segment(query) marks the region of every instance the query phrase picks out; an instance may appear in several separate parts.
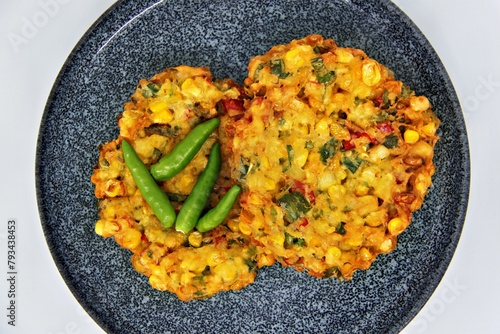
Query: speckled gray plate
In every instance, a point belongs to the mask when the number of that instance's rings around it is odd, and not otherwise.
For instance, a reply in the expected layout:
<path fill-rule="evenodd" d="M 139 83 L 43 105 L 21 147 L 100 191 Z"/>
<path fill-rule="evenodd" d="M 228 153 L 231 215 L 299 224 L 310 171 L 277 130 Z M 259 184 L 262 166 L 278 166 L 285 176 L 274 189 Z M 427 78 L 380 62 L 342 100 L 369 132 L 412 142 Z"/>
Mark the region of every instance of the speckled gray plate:
<path fill-rule="evenodd" d="M 287 333 L 394 333 L 400 331 L 417 313 L 437 286 L 452 257 L 462 229 L 467 205 L 470 174 L 468 144 L 462 113 L 454 89 L 437 55 L 418 29 L 395 5 L 388 1 L 344 0 L 299 0 L 165 1 L 161 2 L 124 0 L 117 3 L 95 23 L 74 50 L 61 71 L 48 100 L 40 130 L 36 162 L 37 193 L 41 220 L 48 244 L 58 268 L 76 298 L 103 329 L 111 333 L 162 333 L 171 332 L 242 333 L 270 332 Z M 105 240 L 93 232 L 97 209 L 90 177 L 98 156 L 97 146 L 116 137 L 118 133 L 116 118 L 141 77 L 149 77 L 167 67 L 182 64 L 210 67 L 217 78 L 230 77 L 241 82 L 245 76 L 249 58 L 267 51 L 271 46 L 310 34 L 318 33 L 335 40 L 341 45 L 360 48 L 394 70 L 397 77 L 429 97 L 442 123 L 435 161 L 437 168 L 432 189 L 422 209 L 415 214 L 413 223 L 401 236 L 396 250 L 388 255 L 380 256 L 368 271 L 358 272 L 352 281 L 341 283 L 335 280 L 319 280 L 277 265 L 260 271 L 255 283 L 238 292 L 222 293 L 208 300 L 183 303 L 171 294 L 151 289 L 146 278 L 132 270 L 129 252 L 118 247 L 112 239 Z"/>

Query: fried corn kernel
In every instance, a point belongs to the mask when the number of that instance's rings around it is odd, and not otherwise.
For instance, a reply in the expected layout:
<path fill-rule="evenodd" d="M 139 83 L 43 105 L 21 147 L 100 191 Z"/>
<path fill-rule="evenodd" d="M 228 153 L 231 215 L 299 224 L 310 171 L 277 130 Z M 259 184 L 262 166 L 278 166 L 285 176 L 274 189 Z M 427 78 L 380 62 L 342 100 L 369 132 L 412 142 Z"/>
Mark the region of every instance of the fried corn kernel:
<path fill-rule="evenodd" d="M 338 247 L 332 246 L 327 249 L 327 252 L 325 256 L 325 263 L 330 266 L 333 266 L 337 264 L 339 259 L 341 255 L 341 251 Z"/>
<path fill-rule="evenodd" d="M 197 231 L 194 231 L 190 233 L 188 239 L 190 245 L 194 247 L 200 247 L 202 242 L 202 239 L 203 237 L 201 233 Z"/>
<path fill-rule="evenodd" d="M 417 142 L 420 138 L 419 134 L 417 131 L 409 129 L 404 132 L 404 141 L 409 144 L 413 144 Z"/>
<path fill-rule="evenodd" d="M 371 60 L 367 60 L 363 63 L 362 68 L 362 81 L 368 86 L 374 86 L 379 83 L 382 77 L 381 75 L 380 66 L 377 61 Z"/>
<path fill-rule="evenodd" d="M 431 122 L 422 127 L 422 132 L 428 136 L 434 136 L 436 132 L 436 127 L 434 122 Z"/>
<path fill-rule="evenodd" d="M 388 230 L 390 234 L 395 236 L 399 234 L 406 228 L 406 224 L 404 220 L 402 218 L 398 217 L 391 219 L 388 224 Z"/>
<path fill-rule="evenodd" d="M 430 103 L 426 96 L 413 96 L 411 97 L 410 98 L 410 107 L 414 110 L 420 112 L 427 111 L 430 107 Z"/>

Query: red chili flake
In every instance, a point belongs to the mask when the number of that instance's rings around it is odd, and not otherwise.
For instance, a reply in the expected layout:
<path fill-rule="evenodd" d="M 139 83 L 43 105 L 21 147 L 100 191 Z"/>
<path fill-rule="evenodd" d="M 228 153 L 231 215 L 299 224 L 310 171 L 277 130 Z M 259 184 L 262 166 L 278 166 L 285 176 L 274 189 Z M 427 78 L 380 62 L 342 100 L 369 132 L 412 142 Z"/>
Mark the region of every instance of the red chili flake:
<path fill-rule="evenodd" d="M 221 245 L 226 244 L 225 246 L 227 246 L 227 240 L 225 236 L 223 234 L 222 236 L 218 236 L 214 238 L 214 242 L 215 246 L 217 246 Z"/>
<path fill-rule="evenodd" d="M 355 139 L 363 137 L 369 140 L 372 144 L 377 144 L 377 140 L 371 137 L 368 133 L 360 131 L 350 131 L 351 140 L 345 140 L 342 142 L 342 146 L 344 150 L 350 150 L 355 148 L 355 143 L 354 145 L 353 139 Z"/>
<path fill-rule="evenodd" d="M 308 218 L 302 217 L 299 224 L 298 225 L 297 224 L 298 228 L 305 227 L 309 224 L 309 221 L 306 219 Z"/>
<path fill-rule="evenodd" d="M 289 192 L 299 191 L 311 204 L 315 204 L 315 197 L 314 190 L 302 182 L 297 180 L 294 180 L 293 185 L 290 187 Z"/>
<path fill-rule="evenodd" d="M 377 124 L 377 128 L 383 133 L 389 133 L 393 132 L 393 129 L 389 121 L 384 121 Z"/>
<path fill-rule="evenodd" d="M 342 147 L 344 151 L 350 150 L 355 148 L 355 146 L 352 140 L 344 140 L 342 143 Z"/>
<path fill-rule="evenodd" d="M 230 110 L 244 111 L 243 101 L 238 99 L 227 99 L 221 101 L 223 106 L 227 113 Z"/>
<path fill-rule="evenodd" d="M 368 139 L 371 143 L 376 144 L 377 142 L 377 140 L 371 137 L 368 133 L 364 132 L 363 132 L 359 134 L 359 137 L 364 137 Z"/>

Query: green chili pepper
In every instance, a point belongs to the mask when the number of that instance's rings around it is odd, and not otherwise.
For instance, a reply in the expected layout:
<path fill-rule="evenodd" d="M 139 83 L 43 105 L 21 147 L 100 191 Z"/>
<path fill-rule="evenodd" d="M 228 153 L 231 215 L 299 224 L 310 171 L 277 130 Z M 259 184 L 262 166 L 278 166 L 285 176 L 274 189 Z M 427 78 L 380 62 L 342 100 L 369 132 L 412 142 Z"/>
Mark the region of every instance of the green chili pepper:
<path fill-rule="evenodd" d="M 134 149 L 128 141 L 122 139 L 122 150 L 125 162 L 130 171 L 135 182 L 141 194 L 153 211 L 156 216 L 165 228 L 169 228 L 174 224 L 176 217 L 175 211 L 166 194 L 161 189 L 150 174 L 147 168 L 138 156 Z"/>
<path fill-rule="evenodd" d="M 200 175 L 191 193 L 187 198 L 178 214 L 175 224 L 176 230 L 181 231 L 187 234 L 194 228 L 204 208 L 220 172 L 221 164 L 220 143 L 215 143 L 212 147 L 205 170 Z"/>
<path fill-rule="evenodd" d="M 198 125 L 187 134 L 174 148 L 171 152 L 163 157 L 155 164 L 151 166 L 150 171 L 155 180 L 161 181 L 165 181 L 176 175 L 186 167 L 203 145 L 213 131 L 219 126 L 220 121 L 217 117 Z"/>
<path fill-rule="evenodd" d="M 198 223 L 196 225 L 196 229 L 200 232 L 206 232 L 211 230 L 221 224 L 228 215 L 236 200 L 241 190 L 241 189 L 238 185 L 234 185 L 221 199 L 217 205 L 206 213 L 203 217 L 199 219 Z"/>

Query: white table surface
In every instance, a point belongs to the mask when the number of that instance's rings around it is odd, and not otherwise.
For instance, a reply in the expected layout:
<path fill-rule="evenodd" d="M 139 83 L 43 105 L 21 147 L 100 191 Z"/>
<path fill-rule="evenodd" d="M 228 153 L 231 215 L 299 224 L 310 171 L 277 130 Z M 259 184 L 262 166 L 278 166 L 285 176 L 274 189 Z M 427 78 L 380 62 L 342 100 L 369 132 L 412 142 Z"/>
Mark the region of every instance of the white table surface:
<path fill-rule="evenodd" d="M 6 261 L 7 237 L 7 221 L 12 218 L 17 220 L 18 270 L 16 293 L 16 327 L 7 324 L 8 288 L 7 278 L 0 278 L 0 333 L 82 334 L 103 332 L 81 307 L 69 291 L 54 264 L 43 235 L 36 203 L 34 169 L 36 142 L 44 105 L 60 68 L 77 42 L 94 21 L 116 1 L 110 0 L 33 0 L 11 1 L 2 0 L 0 4 L 0 127 L 1 159 L 0 214 L 0 249 L 2 261 Z M 469 1 L 461 0 L 394 0 L 420 28 L 439 54 L 449 73 L 461 102 L 468 130 L 471 151 L 472 171 L 469 209 L 462 236 L 454 257 L 444 277 L 430 300 L 403 332 L 411 333 L 500 333 L 500 198 L 499 155 L 500 97 L 500 0 Z M 25 38 L 15 40 L 14 35 Z M 7 267 L 1 262 L 0 268 Z M 26 28 L 31 23 L 33 29 Z"/>

